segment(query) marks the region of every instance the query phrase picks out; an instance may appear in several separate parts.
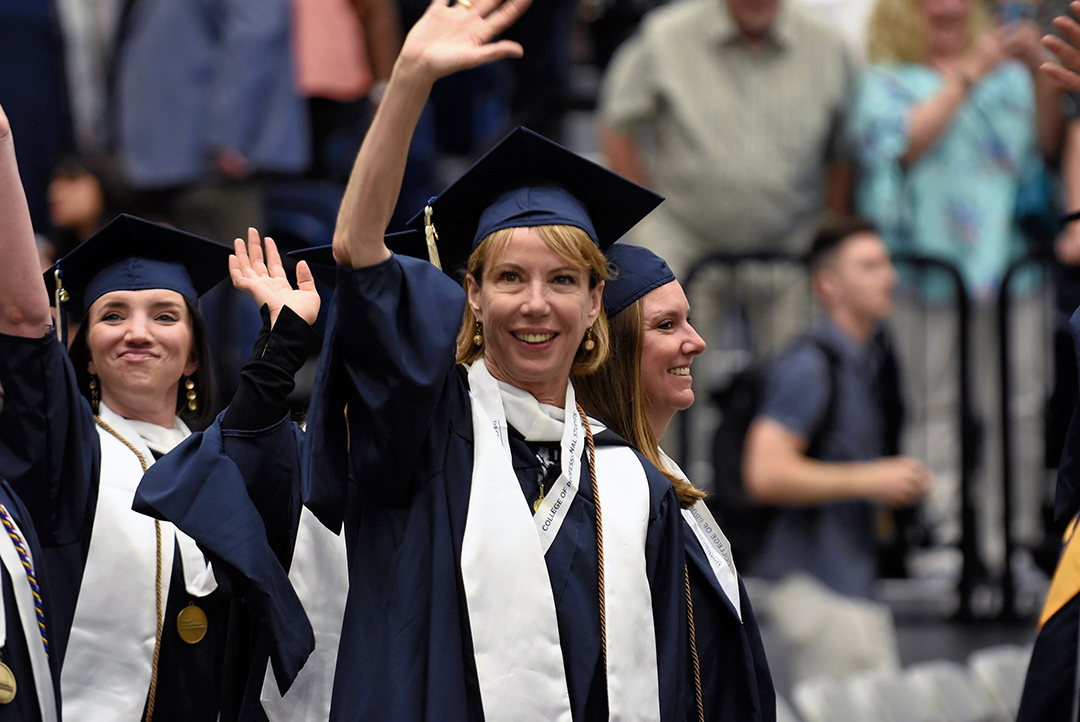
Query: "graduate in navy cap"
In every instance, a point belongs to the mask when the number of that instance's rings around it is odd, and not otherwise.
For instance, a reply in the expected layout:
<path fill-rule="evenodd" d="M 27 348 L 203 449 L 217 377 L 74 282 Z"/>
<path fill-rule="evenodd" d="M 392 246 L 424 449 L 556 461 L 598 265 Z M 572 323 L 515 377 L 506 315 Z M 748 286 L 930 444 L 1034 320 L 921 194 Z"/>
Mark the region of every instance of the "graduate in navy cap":
<path fill-rule="evenodd" d="M 610 326 L 612 355 L 598 373 L 573 380 L 583 407 L 606 423 L 610 430 L 597 436 L 597 444 L 605 443 L 607 434 L 616 433 L 629 441 L 665 473 L 677 491 L 686 527 L 686 576 L 691 603 L 687 613 L 690 630 L 687 666 L 694 703 L 689 708 L 688 720 L 725 720 L 744 722 L 775 722 L 776 714 L 775 693 L 756 619 L 724 534 L 703 501 L 705 494 L 694 487 L 676 463 L 657 444 L 675 414 L 694 402 L 690 370 L 693 359 L 705 349 L 705 343 L 689 323 L 689 304 L 678 281 L 664 260 L 648 249 L 618 242 L 606 251 L 614 276 L 605 283 L 603 301 Z"/>
<path fill-rule="evenodd" d="M 0 281 L 0 380 L 6 391 L 6 411 L 0 419 L 0 467 L 27 507 L 38 531 L 51 586 L 50 658 L 61 664 L 63 714 L 73 720 L 215 720 L 242 695 L 253 645 L 265 644 L 277 659 L 291 658 L 256 634 L 265 626 L 285 626 L 289 600 L 269 606 L 265 589 L 273 584 L 292 594 L 281 563 L 242 576 L 244 587 L 230 584 L 234 569 L 213 562 L 213 549 L 202 551 L 180 526 L 157 521 L 131 510 L 136 488 L 146 469 L 188 436 L 210 404 L 210 358 L 196 299 L 227 275 L 229 247 L 130 216 L 120 216 L 58 262 L 46 277 L 62 319 L 70 311 L 83 319 L 69 351 L 56 334 L 17 171 L 10 131 L 0 112 L 0 257 L 5 261 Z M 269 512 L 245 527 L 242 519 L 217 520 L 231 530 L 245 531 L 249 546 L 258 538 L 285 554 L 291 549 L 292 516 L 299 513 L 299 494 L 292 505 L 268 499 Z M 310 649 L 311 639 L 300 609 L 302 623 L 282 645 Z M 247 483 L 266 471 L 252 461 L 248 480 L 222 470 L 221 484 Z M 252 615 L 245 619 L 233 595 L 241 596 Z"/>
<path fill-rule="evenodd" d="M 1063 540 L 1063 547 L 1039 620 L 1039 628 L 1025 682 L 1017 720 L 1021 722 L 1074 722 L 1080 718 L 1080 578 L 1080 536 L 1077 532 L 1080 509 L 1080 404 L 1070 421 L 1059 467 L 1055 503 L 1055 517 L 1058 522 L 1069 520 Z M 1080 308 L 1070 318 L 1071 331 L 1080 357 Z"/>
<path fill-rule="evenodd" d="M 529 131 L 517 129 L 411 221 L 437 253 L 441 266 L 390 252 L 382 237 L 394 207 L 412 132 L 434 80 L 461 69 L 524 52 L 516 43 L 492 40 L 524 11 L 527 1 L 472 0 L 452 6 L 435 1 L 407 37 L 382 103 L 358 156 L 338 220 L 332 253 L 340 266 L 309 421 L 305 504 L 333 530 L 345 525 L 350 550 L 350 596 L 344 619 L 331 719 L 451 722 L 470 720 L 683 720 L 686 702 L 683 525 L 673 487 L 645 458 L 625 444 L 592 447 L 597 424 L 578 408 L 569 376 L 594 372 L 609 354 L 602 295 L 608 264 L 601 253 L 660 202 L 661 198 Z"/>
<path fill-rule="evenodd" d="M 53 627 L 52 602 L 44 556 L 30 515 L 9 484 L 0 476 L 0 578 L 3 592 L 0 596 L 0 721 L 37 722 L 52 722 L 60 719 L 60 659 L 54 654 L 50 654 L 50 631 Z M 4 389 L 0 383 L 0 419 L 3 415 Z"/>

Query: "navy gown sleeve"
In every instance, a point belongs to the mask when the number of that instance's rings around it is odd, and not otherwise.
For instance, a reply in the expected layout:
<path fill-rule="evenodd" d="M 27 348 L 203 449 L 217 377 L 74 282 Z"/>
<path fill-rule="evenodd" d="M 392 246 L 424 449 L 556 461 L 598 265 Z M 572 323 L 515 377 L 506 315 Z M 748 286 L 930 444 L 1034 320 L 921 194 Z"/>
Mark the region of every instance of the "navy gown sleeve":
<path fill-rule="evenodd" d="M 0 418 L 0 469 L 29 511 L 43 547 L 60 547 L 89 539 L 97 497 L 97 480 L 100 461 L 100 446 L 90 405 L 77 388 L 75 373 L 66 351 L 53 332 L 39 338 L 27 338 L 0 334 L 0 381 L 5 391 L 4 411 Z"/>
<path fill-rule="evenodd" d="M 285 308 L 277 323 L 243 370 L 241 384 L 233 403 L 244 409 L 228 409 L 204 432 L 194 434 L 147 470 L 136 493 L 135 510 L 170 521 L 196 541 L 212 563 L 220 584 L 244 601 L 257 628 L 267 630 L 265 639 L 257 642 L 267 645 L 279 689 L 284 693 L 314 647 L 313 631 L 287 575 L 300 511 L 300 452 L 302 431 L 289 420 L 285 400 L 292 387 L 292 378 L 314 344 L 309 326 Z M 271 415 L 261 428 L 257 422 L 260 415 Z"/>
<path fill-rule="evenodd" d="M 357 269 L 340 269 L 309 415 L 309 452 L 305 454 L 304 503 L 333 532 L 341 528 L 349 498 L 348 479 L 373 482 L 365 488 L 368 498 L 388 506 L 405 506 L 415 490 L 410 487 L 422 457 L 416 451 L 434 425 L 434 400 L 440 398 L 455 366 L 456 338 L 464 310 L 465 293 L 457 283 L 426 261 L 395 255 L 378 265 Z"/>

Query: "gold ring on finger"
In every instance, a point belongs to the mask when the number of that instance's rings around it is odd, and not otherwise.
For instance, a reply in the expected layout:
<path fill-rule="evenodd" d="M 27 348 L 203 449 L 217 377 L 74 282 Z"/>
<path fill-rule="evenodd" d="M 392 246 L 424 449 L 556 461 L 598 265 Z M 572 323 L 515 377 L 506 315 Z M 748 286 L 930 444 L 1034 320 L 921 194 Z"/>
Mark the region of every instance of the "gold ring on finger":
<path fill-rule="evenodd" d="M 462 6 L 470 10 L 473 8 L 471 0 L 457 0 L 457 4 Z"/>

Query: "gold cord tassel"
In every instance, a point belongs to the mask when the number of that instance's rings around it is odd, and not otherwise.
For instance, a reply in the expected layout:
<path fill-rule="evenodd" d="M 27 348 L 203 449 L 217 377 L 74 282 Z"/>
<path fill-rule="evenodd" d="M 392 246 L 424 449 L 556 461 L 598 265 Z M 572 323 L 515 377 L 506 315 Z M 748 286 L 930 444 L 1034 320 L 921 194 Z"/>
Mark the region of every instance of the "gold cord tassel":
<path fill-rule="evenodd" d="M 608 667 L 607 661 L 606 612 L 606 587 L 604 557 L 603 530 L 602 515 L 595 460 L 596 454 L 592 430 L 586 414 L 581 405 L 577 404 L 577 411 L 581 418 L 585 433 L 590 477 L 594 503 L 597 549 L 598 575 L 599 616 L 601 640 L 601 659 L 606 680 Z"/>
<path fill-rule="evenodd" d="M 426 205 L 424 213 L 424 230 L 428 253 L 430 262 L 441 271 L 442 267 L 436 243 L 438 239 L 438 235 L 431 220 L 433 210 L 431 205 Z"/>
<path fill-rule="evenodd" d="M 57 316 L 56 331 L 59 341 L 63 342 L 63 317 L 61 303 L 69 301 L 69 294 L 63 287 L 60 269 L 58 268 L 54 271 L 55 283 L 55 304 L 57 311 Z"/>
<path fill-rule="evenodd" d="M 156 695 L 158 684 L 158 670 L 163 630 L 164 612 L 163 587 L 162 583 L 163 561 L 162 533 L 160 520 L 155 520 L 156 546 L 156 556 L 155 595 L 157 620 L 155 638 L 155 643 L 152 656 L 151 677 L 150 686 L 147 697 L 146 714 L 143 722 L 152 722 L 156 699 Z M 148 468 L 148 461 L 137 448 L 97 415 L 95 415 L 95 422 L 105 431 L 114 437 L 135 454 L 141 466 L 144 474 Z"/>

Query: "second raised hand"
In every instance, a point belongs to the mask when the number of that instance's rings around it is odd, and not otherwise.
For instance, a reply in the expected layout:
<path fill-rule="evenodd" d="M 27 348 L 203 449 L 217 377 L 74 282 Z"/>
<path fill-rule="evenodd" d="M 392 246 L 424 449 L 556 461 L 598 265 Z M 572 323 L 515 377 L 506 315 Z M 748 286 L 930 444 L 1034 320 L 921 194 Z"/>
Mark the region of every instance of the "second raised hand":
<path fill-rule="evenodd" d="M 296 267 L 297 287 L 291 285 L 281 263 L 281 258 L 274 241 L 267 236 L 261 243 L 258 231 L 249 227 L 247 244 L 238 237 L 234 242 L 234 253 L 229 259 L 230 276 L 234 287 L 251 295 L 259 306 L 267 305 L 270 315 L 271 325 L 275 324 L 282 307 L 287 306 L 309 324 L 315 324 L 321 303 L 312 274 L 306 262 L 302 261 Z"/>
<path fill-rule="evenodd" d="M 469 4 L 448 5 L 448 0 L 434 0 L 406 37 L 399 58 L 399 62 L 419 69 L 432 81 L 453 73 L 505 58 L 522 56 L 523 50 L 520 44 L 509 40 L 493 40 L 517 20 L 531 4 L 531 0 L 470 0 Z"/>

